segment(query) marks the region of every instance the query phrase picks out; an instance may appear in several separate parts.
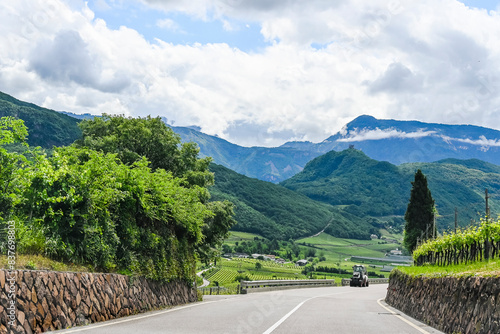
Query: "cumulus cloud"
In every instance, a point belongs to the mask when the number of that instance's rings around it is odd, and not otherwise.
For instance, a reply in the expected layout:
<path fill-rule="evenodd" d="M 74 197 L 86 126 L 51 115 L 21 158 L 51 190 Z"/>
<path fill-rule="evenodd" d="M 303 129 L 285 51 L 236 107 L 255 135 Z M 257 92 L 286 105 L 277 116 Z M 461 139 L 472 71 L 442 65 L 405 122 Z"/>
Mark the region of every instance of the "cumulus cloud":
<path fill-rule="evenodd" d="M 469 8 L 454 0 L 388 1 L 274 0 L 141 0 L 147 11 L 158 9 L 151 25 L 160 31 L 180 34 L 189 32 L 184 23 L 179 27 L 174 19 L 176 13 L 191 16 L 192 20 L 218 22 L 228 35 L 236 32 L 233 28 L 249 22 L 260 27 L 261 36 L 269 45 L 246 53 L 228 43 L 207 43 L 173 44 L 158 38 L 145 38 L 143 33 L 128 27 L 126 19 L 119 28 L 112 28 L 81 0 L 22 0 L 0 4 L 0 90 L 25 100 L 51 108 L 79 113 L 123 113 L 136 116 L 159 115 L 175 121 L 177 125 L 199 125 L 203 131 L 241 144 L 275 146 L 291 139 L 320 141 L 339 131 L 343 125 L 361 114 L 369 114 L 378 118 L 417 119 L 426 122 L 472 124 L 500 129 L 500 18 L 497 12 Z M 343 139 L 421 136 L 434 134 L 425 132 L 401 133 L 385 130 L 372 130 L 353 134 Z M 109 8 L 123 2 L 100 1 L 98 8 L 112 12 Z"/>
<path fill-rule="evenodd" d="M 421 76 L 416 75 L 409 69 L 401 63 L 392 63 L 381 76 L 372 82 L 366 82 L 365 84 L 369 86 L 369 90 L 371 93 L 386 92 L 392 92 L 392 93 L 404 91 L 411 92 L 420 92 L 423 81 Z"/>
<path fill-rule="evenodd" d="M 63 85 L 73 82 L 77 84 L 90 87 L 107 92 L 120 92 L 130 84 L 129 80 L 123 72 L 112 73 L 109 77 L 106 77 L 106 71 L 102 69 L 100 58 L 96 55 L 92 55 L 89 51 L 86 44 L 77 31 L 69 30 L 63 30 L 56 35 L 53 41 L 42 40 L 33 50 L 29 58 L 29 68 L 33 70 L 43 79 L 56 82 Z"/>
<path fill-rule="evenodd" d="M 80 84 L 89 85 L 95 81 L 95 76 L 99 70 L 96 65 L 96 59 L 92 59 L 91 55 L 87 51 L 85 42 L 84 42 L 77 31 L 62 31 L 55 37 L 53 41 L 42 41 L 34 48 L 29 60 L 31 68 L 44 79 L 47 79 L 66 82 L 67 81 L 74 81 Z"/>

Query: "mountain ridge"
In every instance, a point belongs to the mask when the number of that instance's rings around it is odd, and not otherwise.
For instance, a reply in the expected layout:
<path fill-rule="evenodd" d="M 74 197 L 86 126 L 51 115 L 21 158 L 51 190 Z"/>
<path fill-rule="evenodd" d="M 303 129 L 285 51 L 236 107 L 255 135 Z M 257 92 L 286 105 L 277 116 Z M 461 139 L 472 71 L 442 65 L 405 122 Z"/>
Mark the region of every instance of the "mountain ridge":
<path fill-rule="evenodd" d="M 31 103 L 21 101 L 7 94 L 0 92 L 0 117 L 11 116 L 18 118 L 23 119 L 25 124 L 28 128 L 28 136 L 27 141 L 29 145 L 36 146 L 40 146 L 44 148 L 52 148 L 52 146 L 59 146 L 68 145 L 81 136 L 81 132 L 77 125 L 79 120 L 75 118 L 53 110 L 41 107 Z"/>
<path fill-rule="evenodd" d="M 423 122 L 413 121 L 378 120 L 374 117 L 363 115 L 347 124 L 337 135 L 336 143 L 326 141 L 317 144 L 309 142 L 295 142 L 304 149 L 289 147 L 268 148 L 262 147 L 242 147 L 220 138 L 202 133 L 191 127 L 171 127 L 184 140 L 198 143 L 202 155 L 214 157 L 215 162 L 221 161 L 236 172 L 221 166 L 215 167 L 216 184 L 212 190 L 214 199 L 230 199 L 243 211 L 237 212 L 243 230 L 258 232 L 269 237 L 278 236 L 272 231 L 278 231 L 283 238 L 302 236 L 314 233 L 324 228 L 333 216 L 338 224 L 331 224 L 327 232 L 337 236 L 365 238 L 373 227 L 401 226 L 413 175 L 417 168 L 421 168 L 428 177 L 430 186 L 436 197 L 440 216 L 438 223 L 443 229 L 450 226 L 454 208 L 461 207 L 461 225 L 466 224 L 466 220 L 479 218 L 477 214 L 484 206 L 484 188 L 490 188 L 492 212 L 500 212 L 500 166 L 474 157 L 460 160 L 453 156 L 448 156 L 433 163 L 418 162 L 395 164 L 371 157 L 365 149 L 360 150 L 361 143 L 353 143 L 352 136 L 371 134 L 395 138 L 366 140 L 362 143 L 373 149 L 379 153 L 391 153 L 391 146 L 383 147 L 392 141 L 401 145 L 406 140 L 416 146 L 415 139 L 425 138 L 429 131 L 440 135 L 438 144 L 447 145 L 442 136 L 460 136 L 460 132 L 451 133 L 456 126 L 450 125 L 422 128 Z M 29 128 L 29 145 L 46 147 L 67 145 L 80 136 L 77 119 L 74 114 L 58 112 L 18 100 L 6 94 L 0 93 L 0 116 L 13 116 L 23 119 Z M 493 148 L 479 152 L 497 154 L 493 151 L 499 140 L 493 137 L 500 131 L 467 125 L 459 127 L 466 133 L 472 128 L 472 133 L 463 144 L 476 145 L 475 140 L 487 139 Z M 352 148 L 339 151 L 332 150 L 322 153 L 333 143 Z M 432 147 L 433 142 L 423 142 L 421 149 L 440 150 Z M 261 231 L 254 231 L 253 223 L 259 224 Z M 281 185 L 274 185 L 259 179 L 276 183 L 282 179 Z M 307 216 L 309 212 L 314 212 L 315 218 Z M 405 139 L 403 134 L 413 134 Z M 441 149 L 440 155 L 448 151 Z M 393 124 L 402 125 L 396 129 Z"/>
<path fill-rule="evenodd" d="M 285 187 L 303 194 L 312 199 L 338 207 L 342 206 L 345 211 L 360 217 L 372 217 L 378 219 L 391 216 L 404 216 L 415 171 L 420 168 L 426 176 L 439 213 L 438 226 L 443 229 L 452 227 L 454 223 L 454 209 L 459 208 L 461 226 L 468 225 L 471 220 L 479 221 L 482 212 L 484 217 L 484 189 L 490 189 L 490 205 L 493 213 L 500 213 L 500 166 L 474 159 L 466 160 L 449 159 L 431 163 L 423 162 L 402 164 L 398 166 L 372 159 L 357 149 L 348 149 L 340 152 L 332 151 L 314 159 L 305 166 L 304 170 L 291 178 L 280 183 Z"/>
<path fill-rule="evenodd" d="M 372 232 L 377 234 L 377 228 L 371 225 L 367 219 L 356 216 L 325 203 L 316 201 L 296 192 L 279 185 L 245 176 L 220 165 L 211 164 L 210 169 L 214 174 L 215 184 L 209 189 L 213 200 L 228 200 L 235 203 L 235 219 L 239 222 L 233 228 L 233 230 L 256 233 L 270 239 L 287 240 L 291 238 L 295 239 L 312 235 L 322 230 L 334 236 L 346 238 L 369 239 Z"/>
<path fill-rule="evenodd" d="M 361 150 L 371 158 L 381 161 L 387 161 L 396 165 L 415 162 L 432 162 L 448 159 L 458 159 L 463 160 L 476 159 L 500 166 L 500 131 L 479 126 L 463 124 L 459 125 L 414 121 L 386 120 L 367 115 L 362 115 L 347 124 L 338 132 L 319 143 L 294 141 L 273 148 L 259 147 L 243 147 L 229 142 L 223 139 L 186 128 L 171 127 L 182 136 L 183 141 L 193 141 L 198 143 L 202 155 L 213 157 L 215 162 L 244 175 L 275 183 L 286 180 L 302 170 L 309 161 L 330 151 L 342 151 L 351 147 Z"/>
<path fill-rule="evenodd" d="M 431 162 L 446 159 L 478 159 L 500 166 L 500 131 L 473 125 L 455 125 L 414 121 L 386 120 L 362 114 L 344 126 L 342 130 L 318 143 L 308 142 L 288 142 L 278 147 L 243 147 L 221 138 L 203 133 L 192 127 L 178 127 L 169 125 L 181 138 L 183 142 L 196 142 L 200 149 L 200 156 L 213 156 L 213 161 L 244 175 L 266 181 L 277 183 L 288 179 L 301 171 L 309 161 L 332 150 L 341 151 L 351 147 L 361 150 L 372 159 L 389 162 L 396 165 L 412 162 Z M 67 145 L 82 134 L 76 124 L 83 118 L 96 117 L 95 115 L 78 115 L 67 112 L 58 112 L 18 100 L 4 93 L 0 93 L 0 116 L 17 115 L 21 109 L 24 113 L 24 118 L 30 130 L 29 143 L 35 146 L 39 145 L 49 148 L 53 145 Z M 44 118 L 40 117 L 35 121 L 35 115 L 44 111 Z M 55 124 L 61 124 L 56 129 L 52 129 Z M 7 111 L 9 107 L 18 111 Z"/>

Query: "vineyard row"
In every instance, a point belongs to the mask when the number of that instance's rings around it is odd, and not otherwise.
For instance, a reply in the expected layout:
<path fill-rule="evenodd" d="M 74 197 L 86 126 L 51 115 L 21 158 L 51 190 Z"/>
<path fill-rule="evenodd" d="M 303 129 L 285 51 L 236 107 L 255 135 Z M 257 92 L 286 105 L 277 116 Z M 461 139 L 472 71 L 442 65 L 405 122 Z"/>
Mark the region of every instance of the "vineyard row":
<path fill-rule="evenodd" d="M 500 257 L 500 220 L 492 222 L 485 220 L 481 220 L 481 225 L 462 230 L 455 233 L 445 234 L 443 236 L 433 240 L 428 240 L 415 249 L 413 255 L 416 265 L 435 264 L 443 266 L 481 261 L 484 259 L 491 259 L 496 257 Z"/>

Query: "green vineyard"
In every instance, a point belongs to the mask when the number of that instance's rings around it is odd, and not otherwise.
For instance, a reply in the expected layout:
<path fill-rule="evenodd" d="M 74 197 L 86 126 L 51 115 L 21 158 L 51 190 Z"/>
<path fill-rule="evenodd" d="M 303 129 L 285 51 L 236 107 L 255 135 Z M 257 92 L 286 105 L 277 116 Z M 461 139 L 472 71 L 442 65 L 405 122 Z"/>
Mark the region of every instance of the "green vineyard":
<path fill-rule="evenodd" d="M 495 222 L 481 220 L 481 226 L 473 227 L 455 233 L 445 234 L 443 236 L 433 240 L 429 240 L 417 247 L 413 254 L 416 265 L 433 264 L 444 266 L 481 261 L 484 259 L 491 259 L 500 256 L 500 220 Z"/>
<path fill-rule="evenodd" d="M 218 266 L 207 271 L 204 278 L 211 282 L 210 286 L 214 286 L 216 281 L 219 286 L 231 287 L 238 284 L 241 279 L 248 279 L 253 281 L 260 280 L 285 280 L 306 279 L 306 276 L 301 273 L 302 268 L 294 265 L 295 264 L 279 264 L 272 261 L 263 261 L 252 259 L 233 259 L 231 260 L 223 259 L 218 262 Z M 257 270 L 256 264 L 259 262 L 260 266 Z"/>
<path fill-rule="evenodd" d="M 239 272 L 231 270 L 222 268 L 218 268 L 215 270 L 207 276 L 205 278 L 210 281 L 222 283 L 229 283 L 234 282 Z"/>

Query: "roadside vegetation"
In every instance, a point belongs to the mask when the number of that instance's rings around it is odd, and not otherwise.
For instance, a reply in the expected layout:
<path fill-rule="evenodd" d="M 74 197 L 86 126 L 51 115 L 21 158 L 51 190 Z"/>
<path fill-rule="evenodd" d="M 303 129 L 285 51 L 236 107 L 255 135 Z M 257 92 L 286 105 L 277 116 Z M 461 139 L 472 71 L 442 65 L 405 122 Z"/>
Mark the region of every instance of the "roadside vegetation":
<path fill-rule="evenodd" d="M 59 261 L 54 260 L 42 255 L 38 254 L 19 254 L 16 258 L 16 269 L 37 270 L 64 271 L 79 272 L 90 272 L 94 270 L 89 266 L 82 265 L 71 263 L 66 263 Z M 0 259 L 0 268 L 9 268 L 9 260 L 7 256 L 1 254 Z"/>
<path fill-rule="evenodd" d="M 493 259 L 495 260 L 483 261 L 479 261 L 466 264 L 453 265 L 447 266 L 431 265 L 404 267 L 398 267 L 397 270 L 413 277 L 425 276 L 430 278 L 449 277 L 459 277 L 478 276 L 483 277 L 496 276 L 494 277 L 500 276 L 500 259 Z"/>
<path fill-rule="evenodd" d="M 55 148 L 50 156 L 40 149 L 29 147 L 25 142 L 28 132 L 22 120 L 6 117 L 0 119 L 0 188 L 0 228 L 4 231 L 15 232 L 15 238 L 5 239 L 0 243 L 0 252 L 7 255 L 7 250 L 16 255 L 42 255 L 46 258 L 67 264 L 74 264 L 98 271 L 138 274 L 157 280 L 183 279 L 191 283 L 194 279 L 196 261 L 211 262 L 234 222 L 232 218 L 232 204 L 226 201 L 218 202 L 210 201 L 209 187 L 213 184 L 213 175 L 208 169 L 210 158 L 198 158 L 198 150 L 193 143 L 180 144 L 180 138 L 158 118 L 126 118 L 122 116 L 106 116 L 79 122 L 84 137 L 70 146 Z M 7 151 L 3 146 L 18 142 L 26 147 L 24 154 Z M 37 257 L 24 264 L 25 268 L 45 268 Z"/>
<path fill-rule="evenodd" d="M 466 229 L 462 229 L 452 233 L 446 233 L 434 239 L 430 239 L 417 246 L 413 253 L 416 265 L 408 268 L 398 268 L 396 269 L 410 276 L 440 277 L 489 276 L 500 276 L 500 219 L 493 221 L 485 219 L 481 219 L 480 225 L 471 227 Z"/>
<path fill-rule="evenodd" d="M 492 221 L 482 218 L 480 226 L 475 226 L 452 233 L 445 233 L 439 238 L 428 240 L 417 247 L 413 254 L 416 264 L 421 265 L 429 264 L 446 265 L 462 264 L 494 258 L 500 256 L 500 219 L 496 221 Z"/>

